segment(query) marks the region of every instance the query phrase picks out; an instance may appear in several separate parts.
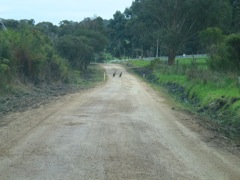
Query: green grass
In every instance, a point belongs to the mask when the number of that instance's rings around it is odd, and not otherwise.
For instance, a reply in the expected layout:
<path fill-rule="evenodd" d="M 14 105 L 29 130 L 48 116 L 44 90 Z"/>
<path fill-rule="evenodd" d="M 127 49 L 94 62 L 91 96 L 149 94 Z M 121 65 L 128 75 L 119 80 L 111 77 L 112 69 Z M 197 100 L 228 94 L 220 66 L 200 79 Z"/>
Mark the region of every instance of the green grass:
<path fill-rule="evenodd" d="M 161 74 L 161 72 L 159 72 L 155 71 L 154 74 L 157 78 L 158 79 L 158 83 L 166 83 L 170 82 L 179 84 L 180 85 L 185 85 L 187 81 L 187 78 L 185 76 L 181 75 L 169 74 L 171 75 L 165 74 Z"/>
<path fill-rule="evenodd" d="M 175 87 L 170 85 L 173 84 L 184 88 L 184 93 L 188 95 L 189 102 L 198 103 L 190 108 L 191 110 L 196 112 L 204 107 L 205 110 L 203 111 L 204 115 L 211 117 L 213 122 L 217 124 L 223 132 L 225 134 L 230 137 L 236 137 L 240 138 L 240 88 L 237 81 L 237 76 L 231 73 L 227 74 L 216 72 L 211 71 L 208 67 L 207 59 L 197 59 L 195 64 L 192 63 L 192 59 L 186 59 L 178 59 L 178 65 L 174 66 L 168 66 L 163 62 L 158 60 L 151 63 L 148 61 L 139 60 L 137 61 L 130 61 L 131 65 L 135 67 L 143 67 L 148 68 L 151 72 L 147 78 L 156 84 L 168 88 L 173 88 Z M 186 108 L 189 109 L 189 104 L 186 104 Z M 176 93 L 174 96 L 182 94 Z M 165 85 L 169 84 L 169 86 Z"/>
<path fill-rule="evenodd" d="M 189 58 L 183 58 L 179 59 L 176 59 L 176 63 L 178 62 L 179 65 L 187 65 L 189 66 L 194 64 L 195 63 L 198 68 L 201 69 L 208 69 L 207 59 L 205 58 L 195 58 L 195 62 L 193 59 Z"/>
<path fill-rule="evenodd" d="M 196 67 L 192 68 L 192 59 L 186 58 L 185 59 L 181 58 L 179 61 L 179 67 L 175 66 L 171 67 L 161 64 L 154 69 L 153 74 L 158 79 L 158 83 L 162 83 L 171 82 L 176 83 L 184 87 L 192 94 L 197 94 L 204 104 L 208 103 L 214 99 L 221 97 L 225 97 L 230 98 L 240 97 L 240 93 L 239 88 L 237 82 L 237 77 L 231 77 L 224 74 L 215 73 L 208 70 L 207 63 L 207 59 L 201 58 L 196 60 Z M 128 61 L 132 66 L 137 67 L 146 67 L 150 65 L 151 61 L 137 60 L 131 60 L 133 61 Z M 194 73 L 193 75 L 189 73 L 190 71 Z M 204 69 L 201 68 L 204 67 Z"/>
<path fill-rule="evenodd" d="M 180 58 L 175 60 L 179 62 L 179 64 L 190 64 L 194 61 L 193 60 L 192 58 Z M 195 58 L 195 60 L 196 64 L 201 65 L 206 65 L 207 61 L 207 59 L 205 58 Z"/>
<path fill-rule="evenodd" d="M 104 78 L 103 76 L 104 72 L 104 70 L 100 65 L 96 64 L 90 64 L 85 72 L 79 73 L 81 72 L 77 71 L 73 72 L 72 84 L 78 85 L 79 87 L 86 88 L 91 88 L 97 85 L 98 83 L 103 82 Z"/>
<path fill-rule="evenodd" d="M 187 87 L 186 87 L 190 94 L 190 96 L 197 95 L 197 96 L 201 102 L 202 105 L 206 105 L 209 104 L 214 101 L 214 100 L 223 98 L 230 99 L 234 98 L 239 97 L 239 90 L 237 87 L 233 88 L 226 87 L 224 88 L 219 88 L 213 83 L 215 82 L 210 82 L 206 84 L 200 83 L 189 82 Z"/>
<path fill-rule="evenodd" d="M 135 67 L 144 67 L 150 65 L 150 63 L 151 61 L 137 60 L 131 60 L 129 61 L 128 62 L 128 63 Z"/>
<path fill-rule="evenodd" d="M 56 81 L 58 82 L 52 82 L 48 84 L 54 84 L 61 84 L 74 87 L 74 88 L 85 89 L 91 88 L 104 81 L 103 80 L 104 69 L 102 67 L 97 64 L 90 64 L 85 72 L 81 72 L 78 70 L 71 70 L 69 71 L 66 79 L 62 82 Z M 0 97 L 5 96 L 18 94 L 22 92 L 32 91 L 31 90 L 31 88 L 34 88 L 34 84 L 21 82 L 19 79 L 16 78 L 12 80 L 14 82 L 4 84 L 0 86 Z M 38 84 L 39 87 L 42 84 Z"/>

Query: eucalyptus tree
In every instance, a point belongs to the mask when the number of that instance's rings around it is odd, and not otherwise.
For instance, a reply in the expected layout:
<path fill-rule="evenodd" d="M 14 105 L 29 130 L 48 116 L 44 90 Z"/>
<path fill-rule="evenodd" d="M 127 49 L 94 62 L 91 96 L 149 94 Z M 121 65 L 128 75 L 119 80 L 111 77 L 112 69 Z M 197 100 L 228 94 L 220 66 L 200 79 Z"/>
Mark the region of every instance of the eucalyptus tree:
<path fill-rule="evenodd" d="M 54 25 L 50 22 L 41 22 L 37 24 L 36 23 L 35 28 L 47 35 L 50 39 L 54 40 L 58 35 L 58 26 Z"/>
<path fill-rule="evenodd" d="M 144 33 L 149 33 L 155 36 L 160 41 L 161 47 L 165 51 L 168 56 L 168 64 L 172 66 L 175 62 L 175 57 L 179 50 L 190 41 L 197 37 L 199 31 L 203 30 L 207 27 L 212 27 L 216 26 L 228 30 L 230 24 L 229 21 L 231 17 L 230 5 L 228 0 L 204 0 L 206 1 L 198 0 L 135 0 L 132 5 L 133 11 L 132 17 L 146 23 L 149 30 Z M 155 29 L 153 33 L 152 29 Z"/>
<path fill-rule="evenodd" d="M 125 31 L 127 20 L 127 19 L 124 13 L 122 13 L 119 11 L 118 11 L 113 15 L 113 19 L 110 19 L 108 27 L 110 43 L 110 50 L 115 57 L 122 57 L 126 55 L 126 47 L 125 47 L 128 43 L 126 36 L 126 31 Z"/>
<path fill-rule="evenodd" d="M 149 9 L 144 5 L 147 5 L 147 3 L 151 4 L 152 3 L 145 1 L 141 0 L 137 0 L 133 2 L 131 7 L 125 11 L 127 17 L 129 17 L 129 21 L 127 25 L 127 32 L 132 34 L 131 35 L 134 48 L 135 47 L 141 48 L 144 53 L 142 54 L 145 56 L 157 56 L 161 54 L 157 52 L 159 47 L 162 43 L 161 38 L 159 35 L 159 25 L 157 21 L 155 16 L 153 16 L 150 12 L 154 9 Z M 163 54 L 163 51 L 160 53 Z"/>
<path fill-rule="evenodd" d="M 18 28 L 20 23 L 19 22 L 19 21 L 12 19 L 4 19 L 3 21 L 5 26 L 9 29 L 17 29 Z"/>
<path fill-rule="evenodd" d="M 57 48 L 60 55 L 68 60 L 71 66 L 80 70 L 84 70 L 90 62 L 90 61 L 93 57 L 93 49 L 90 44 L 89 39 L 85 38 L 87 37 L 81 36 L 66 35 L 61 37 L 60 37 L 57 42 Z"/>
<path fill-rule="evenodd" d="M 78 27 L 80 27 L 82 29 L 89 30 L 101 33 L 105 35 L 106 33 L 106 26 L 104 24 L 104 20 L 100 17 L 96 17 L 92 18 L 88 17 L 87 19 L 86 17 L 83 21 L 79 22 Z"/>
<path fill-rule="evenodd" d="M 107 34 L 107 30 L 105 25 L 104 24 L 104 20 L 100 17 L 97 17 L 93 18 L 86 18 L 78 24 L 78 25 L 74 34 L 77 36 L 84 36 L 88 38 L 91 46 L 93 48 L 95 57 L 99 57 L 105 50 L 108 44 Z M 97 61 L 98 61 L 98 59 L 94 59 Z"/>
<path fill-rule="evenodd" d="M 58 35 L 61 36 L 72 34 L 74 33 L 78 24 L 78 22 L 71 21 L 65 20 L 64 20 L 60 22 L 59 25 L 58 31 Z"/>
<path fill-rule="evenodd" d="M 240 0 L 232 0 L 231 4 L 232 2 L 233 16 L 233 20 L 232 24 L 233 28 L 233 32 L 240 32 Z"/>

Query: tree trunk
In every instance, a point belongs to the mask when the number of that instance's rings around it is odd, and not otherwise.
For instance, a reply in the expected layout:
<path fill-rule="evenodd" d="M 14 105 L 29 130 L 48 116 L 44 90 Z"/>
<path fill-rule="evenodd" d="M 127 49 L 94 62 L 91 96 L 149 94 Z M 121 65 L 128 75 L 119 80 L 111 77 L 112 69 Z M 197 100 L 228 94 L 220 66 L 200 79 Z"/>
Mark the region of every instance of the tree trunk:
<path fill-rule="evenodd" d="M 176 54 L 175 50 L 169 50 L 168 57 L 168 65 L 172 66 L 173 65 L 175 64 L 175 60 Z"/>

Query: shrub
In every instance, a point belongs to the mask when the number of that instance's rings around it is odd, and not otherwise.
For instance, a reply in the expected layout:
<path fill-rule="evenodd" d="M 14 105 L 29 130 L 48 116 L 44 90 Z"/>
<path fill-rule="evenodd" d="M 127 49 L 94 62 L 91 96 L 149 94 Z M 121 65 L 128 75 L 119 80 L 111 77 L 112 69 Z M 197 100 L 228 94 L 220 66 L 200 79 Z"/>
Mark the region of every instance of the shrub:
<path fill-rule="evenodd" d="M 240 70 L 240 34 L 233 34 L 229 36 L 228 36 L 226 40 L 226 43 L 228 55 L 228 59 L 231 63 L 232 64 L 232 68 L 237 69 L 235 70 Z"/>
<path fill-rule="evenodd" d="M 150 69 L 156 69 L 163 64 L 163 61 L 160 60 L 160 58 L 156 58 L 150 62 Z"/>
<path fill-rule="evenodd" d="M 8 64 L 6 64 L 10 61 L 6 59 L 1 58 L 3 59 L 0 59 L 0 88 L 2 88 L 6 86 L 10 81 L 10 68 Z"/>
<path fill-rule="evenodd" d="M 224 43 L 218 44 L 219 45 L 214 45 L 215 52 L 212 54 L 211 53 L 211 57 L 208 61 L 209 66 L 210 68 L 218 71 L 231 72 L 238 72 L 240 69 L 240 34 L 231 34 L 233 35 L 229 35 L 225 40 Z"/>

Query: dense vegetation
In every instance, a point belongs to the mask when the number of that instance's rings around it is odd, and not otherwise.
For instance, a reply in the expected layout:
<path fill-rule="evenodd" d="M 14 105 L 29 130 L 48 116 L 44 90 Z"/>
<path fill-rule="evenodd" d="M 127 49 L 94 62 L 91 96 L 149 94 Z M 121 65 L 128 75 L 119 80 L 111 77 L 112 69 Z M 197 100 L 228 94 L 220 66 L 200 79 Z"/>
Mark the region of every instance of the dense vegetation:
<path fill-rule="evenodd" d="M 97 60 L 98 62 L 103 60 L 103 52 L 108 42 L 102 18 L 98 17 L 93 19 L 87 18 L 80 23 L 69 21 L 62 21 L 58 27 L 49 22 L 44 22 L 34 25 L 34 20 L 23 20 L 19 21 L 13 20 L 4 20 L 4 24 L 7 29 L 2 28 L 0 31 L 0 91 L 5 92 L 11 90 L 16 83 L 31 83 L 35 85 L 46 83 L 52 83 L 61 82 L 66 83 L 71 82 L 75 71 L 81 72 L 82 76 L 91 61 Z"/>
<path fill-rule="evenodd" d="M 136 0 L 123 12 L 117 11 L 110 20 L 104 20 L 100 17 L 86 18 L 80 22 L 76 22 L 65 20 L 61 21 L 57 27 L 50 22 L 42 22 L 35 25 L 34 20 L 16 20 L 6 19 L 1 21 L 0 26 L 0 92 L 7 92 L 16 84 L 30 83 L 36 85 L 60 82 L 65 83 L 74 82 L 75 75 L 82 76 L 91 62 L 101 62 L 113 58 L 120 58 L 159 57 L 163 55 L 168 57 L 167 63 L 160 60 L 153 61 L 148 67 L 147 73 L 151 79 L 160 84 L 169 84 L 172 91 L 177 87 L 184 88 L 185 97 L 192 102 L 197 102 L 199 111 L 208 112 L 217 112 L 213 115 L 218 118 L 220 122 L 239 132 L 240 104 L 238 77 L 240 69 L 240 0 Z M 176 55 L 181 54 L 200 54 L 208 54 L 208 59 L 193 60 L 190 64 L 188 60 L 175 61 Z M 150 64 L 142 61 L 137 66 Z"/>
<path fill-rule="evenodd" d="M 168 66 L 164 60 L 156 59 L 152 61 L 136 60 L 128 61 L 127 64 L 130 67 L 134 67 L 133 70 L 143 77 L 143 73 L 146 79 L 156 85 L 159 85 L 168 91 L 178 101 L 182 103 L 187 110 L 209 117 L 208 125 L 213 129 L 222 133 L 228 137 L 239 140 L 240 134 L 240 99 L 239 92 L 240 92 L 238 80 L 236 75 L 230 73 L 228 74 L 223 74 L 209 69 L 208 60 L 203 58 L 190 59 L 182 58 L 177 60 L 179 65 L 173 66 Z"/>
<path fill-rule="evenodd" d="M 210 55 L 211 60 L 209 64 L 212 69 L 226 71 L 233 71 L 238 72 L 240 65 L 239 61 L 240 53 L 239 49 L 240 35 L 238 34 L 240 29 L 240 0 L 176 0 L 172 1 L 168 0 L 135 0 L 129 8 L 126 8 L 124 12 L 117 11 L 110 20 L 104 20 L 100 17 L 86 18 L 82 22 L 77 22 L 62 20 L 57 27 L 49 22 L 42 22 L 35 25 L 34 20 L 2 20 L 0 35 L 0 88 L 5 90 L 16 76 L 22 82 L 29 81 L 35 84 L 43 82 L 61 81 L 68 82 L 69 73 L 74 69 L 83 72 L 91 61 L 102 62 L 108 58 L 114 57 L 119 58 L 132 58 L 167 55 L 169 65 L 175 65 L 175 58 L 177 54 L 189 54 L 206 53 Z M 7 27 L 8 31 L 4 31 L 3 25 Z"/>
<path fill-rule="evenodd" d="M 110 31 L 109 35 L 110 39 L 110 44 L 109 51 L 115 56 L 120 58 L 127 57 L 136 58 L 143 57 L 164 55 L 168 55 L 168 64 L 172 66 L 175 62 L 175 56 L 178 54 L 189 54 L 210 53 L 213 51 L 222 50 L 225 37 L 234 33 L 236 37 L 240 30 L 240 0 L 176 0 L 172 1 L 168 0 L 135 0 L 130 8 L 127 8 L 124 13 L 118 12 L 115 13 L 113 19 L 110 20 L 109 27 Z M 219 29 L 219 31 L 211 31 L 211 29 Z M 228 44 L 233 46 L 235 43 L 229 43 Z M 237 50 L 234 46 L 233 51 Z M 204 33 L 200 33 L 203 31 L 207 31 Z M 238 40 L 235 37 L 235 42 Z M 207 43 L 204 39 L 209 41 Z M 216 35 L 222 35 L 220 37 Z"/>

